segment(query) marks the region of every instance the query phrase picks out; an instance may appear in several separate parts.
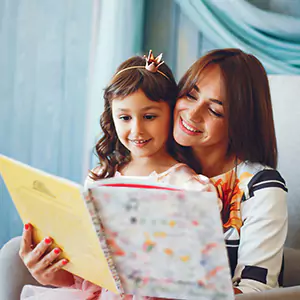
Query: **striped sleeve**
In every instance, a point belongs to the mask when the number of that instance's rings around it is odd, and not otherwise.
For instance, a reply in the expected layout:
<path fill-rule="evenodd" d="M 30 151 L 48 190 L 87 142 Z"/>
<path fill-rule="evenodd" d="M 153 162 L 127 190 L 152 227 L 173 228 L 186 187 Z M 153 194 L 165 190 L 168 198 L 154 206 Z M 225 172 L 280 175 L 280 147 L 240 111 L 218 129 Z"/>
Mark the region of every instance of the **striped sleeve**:
<path fill-rule="evenodd" d="M 260 291 L 278 287 L 279 283 L 279 279 L 282 267 L 283 257 L 283 247 L 287 233 L 287 214 L 286 199 L 287 189 L 284 180 L 276 170 L 270 169 L 266 169 L 257 173 L 250 181 L 245 191 L 241 206 L 242 221 L 243 225 L 240 232 L 240 243 L 238 253 L 237 264 L 233 279 L 239 289 L 244 293 Z"/>

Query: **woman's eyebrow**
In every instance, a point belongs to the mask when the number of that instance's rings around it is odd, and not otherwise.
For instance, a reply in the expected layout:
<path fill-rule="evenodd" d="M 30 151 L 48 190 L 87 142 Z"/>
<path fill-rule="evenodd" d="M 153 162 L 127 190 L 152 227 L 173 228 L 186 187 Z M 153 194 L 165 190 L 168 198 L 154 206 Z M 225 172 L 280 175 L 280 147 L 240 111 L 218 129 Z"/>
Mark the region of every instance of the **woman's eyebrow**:
<path fill-rule="evenodd" d="M 197 93 L 198 92 L 199 94 L 200 90 L 196 84 L 193 86 L 194 91 L 195 89 Z"/>
<path fill-rule="evenodd" d="M 223 102 L 217 99 L 211 98 L 209 98 L 210 101 L 219 105 L 222 105 L 223 107 Z M 200 90 L 198 86 L 196 85 L 194 85 L 193 88 L 197 93 L 200 93 Z"/>
<path fill-rule="evenodd" d="M 210 101 L 219 105 L 223 106 L 223 102 L 219 100 L 211 98 L 209 98 Z"/>

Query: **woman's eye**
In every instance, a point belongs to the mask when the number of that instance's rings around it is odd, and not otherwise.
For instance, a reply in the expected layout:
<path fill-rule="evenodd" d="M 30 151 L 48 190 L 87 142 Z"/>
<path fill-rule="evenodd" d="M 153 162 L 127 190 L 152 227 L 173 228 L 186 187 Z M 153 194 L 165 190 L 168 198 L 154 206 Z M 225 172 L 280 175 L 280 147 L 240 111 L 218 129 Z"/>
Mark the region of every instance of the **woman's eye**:
<path fill-rule="evenodd" d="M 124 121 L 128 121 L 132 118 L 129 116 L 121 116 L 118 118 Z"/>
<path fill-rule="evenodd" d="M 217 112 L 210 108 L 209 107 L 209 111 L 215 116 L 220 118 L 224 117 L 222 116 L 224 115 Z"/>
<path fill-rule="evenodd" d="M 193 100 L 197 100 L 197 98 L 191 94 L 189 93 L 187 93 L 186 97 L 189 99 Z"/>
<path fill-rule="evenodd" d="M 147 120 L 152 120 L 156 118 L 158 116 L 154 115 L 146 115 L 143 117 Z"/>

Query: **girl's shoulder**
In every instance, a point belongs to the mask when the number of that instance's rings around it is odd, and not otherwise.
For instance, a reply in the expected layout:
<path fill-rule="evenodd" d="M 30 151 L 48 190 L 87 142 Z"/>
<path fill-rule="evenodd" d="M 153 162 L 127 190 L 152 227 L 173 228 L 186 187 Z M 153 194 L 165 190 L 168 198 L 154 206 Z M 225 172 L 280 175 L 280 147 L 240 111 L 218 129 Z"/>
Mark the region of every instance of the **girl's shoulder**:
<path fill-rule="evenodd" d="M 193 169 L 192 169 L 187 165 L 183 163 L 178 163 L 174 165 L 167 170 L 161 173 L 157 174 L 158 178 L 162 178 L 161 179 L 165 178 L 180 177 L 184 180 L 193 176 L 197 175 Z"/>
<path fill-rule="evenodd" d="M 93 183 L 94 183 L 95 179 L 94 181 L 92 174 L 94 174 L 99 175 L 101 172 L 101 166 L 97 166 L 95 167 L 91 170 L 89 170 L 86 178 L 84 182 L 84 189 L 86 189 Z"/>
<path fill-rule="evenodd" d="M 157 174 L 158 180 L 160 182 L 169 183 L 167 184 L 175 185 L 181 188 L 192 189 L 202 190 L 206 190 L 211 189 L 211 184 L 210 179 L 205 176 L 196 174 L 194 170 L 187 165 L 182 163 L 178 163 L 173 166 L 166 171 L 160 174 Z"/>

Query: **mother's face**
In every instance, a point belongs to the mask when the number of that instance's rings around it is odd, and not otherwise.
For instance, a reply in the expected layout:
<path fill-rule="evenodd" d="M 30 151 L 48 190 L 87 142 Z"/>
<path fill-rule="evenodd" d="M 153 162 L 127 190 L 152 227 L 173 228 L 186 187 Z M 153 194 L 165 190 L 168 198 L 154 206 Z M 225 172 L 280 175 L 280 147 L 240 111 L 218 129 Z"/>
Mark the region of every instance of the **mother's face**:
<path fill-rule="evenodd" d="M 205 147 L 212 151 L 217 147 L 221 150 L 219 147 L 227 151 L 228 143 L 228 136 L 223 104 L 224 102 L 224 89 L 220 70 L 218 66 L 211 66 L 203 72 L 194 88 L 185 96 L 177 100 L 176 106 L 174 112 L 174 130 L 173 132 L 175 140 L 182 146 L 190 146 L 196 151 Z"/>

